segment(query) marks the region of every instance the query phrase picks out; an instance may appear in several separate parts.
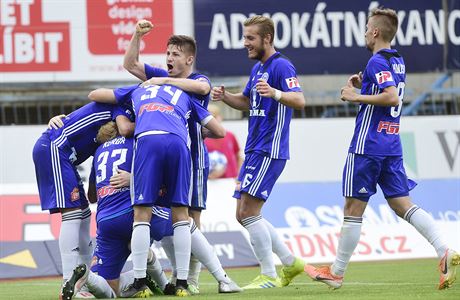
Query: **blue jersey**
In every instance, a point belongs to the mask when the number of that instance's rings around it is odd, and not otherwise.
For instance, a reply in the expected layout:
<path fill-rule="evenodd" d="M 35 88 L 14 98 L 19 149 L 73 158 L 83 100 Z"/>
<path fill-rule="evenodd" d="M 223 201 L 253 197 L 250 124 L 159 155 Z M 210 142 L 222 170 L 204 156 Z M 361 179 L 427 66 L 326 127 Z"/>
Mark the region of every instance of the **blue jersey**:
<path fill-rule="evenodd" d="M 349 153 L 389 156 L 398 156 L 402 155 L 402 148 L 399 133 L 400 116 L 405 84 L 405 66 L 403 58 L 398 54 L 396 50 L 388 49 L 384 49 L 373 55 L 370 59 L 363 73 L 363 79 L 362 83 L 361 94 L 366 95 L 373 95 L 380 94 L 386 88 L 390 86 L 396 86 L 400 100 L 398 107 L 380 106 L 365 104 L 360 104 L 359 110 L 356 120 L 354 135 L 350 144 Z"/>
<path fill-rule="evenodd" d="M 97 198 L 98 202 L 96 220 L 98 222 L 116 217 L 132 210 L 130 198 L 130 187 L 124 187 L 116 189 L 110 185 L 110 177 L 115 174 L 117 169 L 131 172 L 131 168 L 133 155 L 133 138 L 127 138 L 119 136 L 111 140 L 100 145 L 95 152 L 92 169 L 90 177 L 90 182 L 95 182 L 97 193 Z"/>
<path fill-rule="evenodd" d="M 114 105 L 91 102 L 76 110 L 62 119 L 64 126 L 58 129 L 48 129 L 47 132 L 53 144 L 60 148 L 68 147 L 74 153 L 70 158 L 74 165 L 78 165 L 83 162 L 92 155 L 98 146 L 96 139 L 97 133 L 100 127 L 109 121 L 114 120 L 119 115 L 123 115 L 133 120 L 132 112 L 125 106 L 119 107 Z"/>
<path fill-rule="evenodd" d="M 204 143 L 201 131 L 201 126 L 199 120 L 195 120 L 190 118 L 188 122 L 190 139 L 191 141 L 191 153 L 193 165 L 194 169 L 204 169 L 209 167 L 209 162 L 207 149 Z M 168 73 L 163 69 L 153 67 L 147 64 L 144 65 L 145 73 L 147 78 L 158 77 L 167 77 Z M 203 108 L 207 109 L 209 102 L 210 95 L 209 94 L 205 95 L 191 94 L 203 107 Z M 192 73 L 187 79 L 197 80 L 202 78 L 208 82 L 211 87 L 211 84 L 209 78 L 201 74 L 197 73 Z"/>
<path fill-rule="evenodd" d="M 263 65 L 260 61 L 253 68 L 249 80 L 243 92 L 244 95 L 249 98 L 250 110 L 249 109 L 248 135 L 245 149 L 245 153 L 256 151 L 265 153 L 274 159 L 289 159 L 289 127 L 292 115 L 293 109 L 282 104 L 273 99 L 260 96 L 256 90 L 256 85 L 259 79 L 265 79 L 271 87 L 286 92 L 302 92 L 298 82 L 295 69 L 291 62 L 285 58 L 278 52 L 275 52 Z"/>
<path fill-rule="evenodd" d="M 206 110 L 187 93 L 180 89 L 174 86 L 168 85 L 157 86 L 157 84 L 145 87 L 131 86 L 119 88 L 114 91 L 117 102 L 122 105 L 128 103 L 132 103 L 135 113 L 136 118 L 135 137 L 144 132 L 153 131 L 163 131 L 178 135 L 188 146 L 189 142 L 187 120 L 191 116 L 197 120 L 201 121 L 210 116 L 209 112 Z"/>

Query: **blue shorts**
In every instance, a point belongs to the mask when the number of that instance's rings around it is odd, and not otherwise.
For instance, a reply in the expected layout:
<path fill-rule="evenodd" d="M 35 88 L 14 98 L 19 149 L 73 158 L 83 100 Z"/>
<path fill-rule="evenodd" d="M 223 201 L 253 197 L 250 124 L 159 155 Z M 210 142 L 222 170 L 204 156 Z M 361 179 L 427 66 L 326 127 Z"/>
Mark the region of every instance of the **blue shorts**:
<path fill-rule="evenodd" d="M 371 196 L 375 194 L 377 184 L 380 186 L 386 199 L 391 198 L 409 196 L 409 191 L 413 189 L 417 184 L 406 176 L 402 156 L 379 156 L 363 155 L 348 153 L 347 160 L 343 172 L 342 189 L 344 197 L 356 198 L 367 202 Z"/>
<path fill-rule="evenodd" d="M 133 211 L 128 212 L 111 219 L 105 219 L 104 221 L 98 222 L 97 227 L 96 247 L 94 253 L 98 263 L 92 268 L 93 272 L 98 272 L 99 275 L 108 280 L 118 279 L 125 263 L 131 252 L 129 247 L 132 235 L 133 217 Z M 169 209 L 163 208 L 159 208 L 154 206 L 150 223 L 150 230 L 151 242 L 154 240 L 160 241 L 164 236 L 169 236 L 173 234 L 171 214 Z"/>
<path fill-rule="evenodd" d="M 133 166 L 133 178 L 131 190 L 135 193 L 132 196 L 133 205 L 148 206 L 158 205 L 163 207 L 180 206 L 189 206 L 191 173 L 191 162 L 190 153 L 187 146 L 181 138 L 174 134 L 153 134 L 142 136 L 136 140 L 134 151 Z M 159 190 L 165 186 L 167 192 L 164 197 L 159 197 Z"/>
<path fill-rule="evenodd" d="M 247 193 L 255 197 L 263 200 L 267 200 L 276 181 L 284 169 L 286 163 L 286 159 L 274 159 L 257 152 L 251 152 L 246 155 L 244 162 L 240 170 L 238 181 L 241 182 L 241 186 L 239 190 L 235 190 L 233 197 L 239 199 L 241 198 L 241 193 Z"/>
<path fill-rule="evenodd" d="M 207 189 L 207 183 L 209 172 L 209 167 L 204 169 L 193 169 L 193 179 L 192 196 L 190 208 L 196 210 L 200 210 L 206 209 Z"/>
<path fill-rule="evenodd" d="M 52 213 L 56 213 L 62 208 L 85 208 L 89 205 L 84 191 L 82 181 L 75 167 L 71 162 L 70 157 L 73 154 L 71 150 L 66 148 L 59 148 L 50 141 L 48 134 L 44 133 L 37 141 L 33 150 L 33 156 L 41 206 L 42 210 L 48 210 Z"/>

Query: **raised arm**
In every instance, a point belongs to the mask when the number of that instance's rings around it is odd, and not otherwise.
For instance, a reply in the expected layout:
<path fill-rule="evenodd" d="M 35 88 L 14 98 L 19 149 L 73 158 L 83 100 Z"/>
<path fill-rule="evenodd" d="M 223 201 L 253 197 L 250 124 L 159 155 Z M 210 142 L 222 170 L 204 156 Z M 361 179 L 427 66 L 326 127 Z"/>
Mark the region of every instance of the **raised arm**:
<path fill-rule="evenodd" d="M 136 25 L 136 29 L 125 52 L 123 65 L 125 69 L 138 78 L 143 81 L 147 79 L 143 63 L 139 61 L 139 57 L 141 41 L 144 35 L 148 33 L 153 28 L 153 24 L 149 21 L 145 20 L 140 20 Z"/>
<path fill-rule="evenodd" d="M 229 92 L 225 91 L 225 87 L 223 86 L 219 86 L 221 87 L 214 87 L 211 91 L 211 99 L 214 101 L 222 101 L 231 107 L 238 110 L 245 111 L 249 111 L 249 100 L 246 96 L 241 93 L 233 94 Z"/>
<path fill-rule="evenodd" d="M 100 88 L 90 92 L 88 96 L 89 99 L 96 102 L 103 103 L 115 104 L 117 103 L 113 89 L 101 88 Z"/>

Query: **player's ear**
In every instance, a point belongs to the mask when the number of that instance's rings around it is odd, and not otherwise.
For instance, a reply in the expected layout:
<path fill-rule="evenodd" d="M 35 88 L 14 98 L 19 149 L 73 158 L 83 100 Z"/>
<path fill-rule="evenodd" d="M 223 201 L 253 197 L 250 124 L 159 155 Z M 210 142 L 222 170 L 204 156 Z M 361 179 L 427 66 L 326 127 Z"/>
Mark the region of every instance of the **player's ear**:
<path fill-rule="evenodd" d="M 187 59 L 187 65 L 192 65 L 194 61 L 194 56 L 189 56 Z"/>

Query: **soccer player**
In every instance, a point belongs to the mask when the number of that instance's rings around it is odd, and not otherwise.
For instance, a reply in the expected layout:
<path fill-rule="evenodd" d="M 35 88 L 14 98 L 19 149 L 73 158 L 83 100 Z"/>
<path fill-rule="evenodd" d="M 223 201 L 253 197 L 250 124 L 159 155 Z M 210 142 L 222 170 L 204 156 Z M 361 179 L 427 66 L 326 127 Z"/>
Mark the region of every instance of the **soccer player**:
<path fill-rule="evenodd" d="M 64 300 L 71 299 L 85 283 L 91 292 L 98 298 L 112 298 L 125 295 L 120 281 L 132 283 L 132 271 L 120 274 L 123 267 L 131 251 L 129 247 L 132 233 L 133 215 L 130 196 L 130 176 L 133 152 L 133 138 L 125 138 L 120 135 L 114 122 L 109 122 L 100 128 L 97 139 L 101 144 L 95 152 L 88 195 L 89 201 L 98 203 L 97 216 L 97 231 L 95 256 L 97 275 L 89 270 L 88 266 L 84 264 L 80 265 L 74 270 L 73 275 L 66 283 L 64 287 Z M 219 293 L 236 292 L 237 285 L 226 275 L 217 257 L 206 240 L 202 243 L 204 236 L 192 225 L 192 252 L 202 259 L 211 272 L 219 282 Z M 159 241 L 173 234 L 170 209 L 153 206 L 150 224 L 150 238 Z M 152 250 L 150 248 L 147 264 L 147 273 L 159 286 L 162 291 L 166 289 L 168 281 L 161 267 Z M 145 297 L 152 293 L 146 288 L 130 296 L 137 297 Z M 157 288 L 148 280 L 150 291 Z M 206 247 L 196 247 L 202 244 Z"/>
<path fill-rule="evenodd" d="M 173 85 L 154 85 L 142 87 L 133 86 L 115 89 L 98 89 L 90 93 L 89 98 L 95 101 L 110 103 L 133 104 L 136 116 L 135 136 L 136 140 L 133 167 L 133 181 L 132 200 L 134 207 L 134 220 L 131 244 L 134 274 L 133 292 L 144 288 L 146 279 L 146 264 L 149 246 L 149 228 L 153 205 L 171 207 L 173 220 L 175 255 L 177 270 L 176 295 L 185 296 L 189 294 L 187 280 L 190 257 L 191 245 L 190 225 L 188 215 L 191 162 L 188 146 L 187 117 L 193 117 L 209 130 L 217 137 L 224 137 L 225 129 L 196 101 L 188 94 Z M 164 183 L 168 192 L 164 198 L 158 199 L 158 192 Z"/>
<path fill-rule="evenodd" d="M 236 215 L 238 221 L 248 230 L 252 247 L 261 266 L 261 275 L 254 279 L 252 283 L 243 288 L 249 289 L 287 286 L 295 276 L 302 272 L 304 265 L 303 260 L 292 255 L 287 247 L 279 237 L 275 229 L 261 214 L 262 207 L 267 200 L 276 181 L 284 168 L 289 155 L 289 127 L 293 109 L 302 109 L 306 103 L 297 79 L 295 69 L 291 62 L 280 53 L 276 51 L 273 44 L 274 36 L 274 25 L 271 19 L 261 16 L 253 16 L 245 21 L 243 33 L 244 45 L 248 51 L 248 57 L 258 61 L 252 69 L 247 85 L 242 93 L 234 94 L 227 92 L 223 86 L 212 88 L 211 99 L 215 101 L 221 100 L 233 108 L 249 112 L 248 135 L 245 148 L 245 160 L 241 168 L 234 197 L 238 199 Z M 272 251 L 278 256 L 284 266 L 281 272 L 281 278 L 277 277 Z"/>
<path fill-rule="evenodd" d="M 72 274 L 72 270 L 80 263 L 89 263 L 92 256 L 92 245 L 89 232 L 90 228 L 90 211 L 81 180 L 76 168 L 80 164 L 93 154 L 98 145 L 95 140 L 98 129 L 103 124 L 111 120 L 115 120 L 123 134 L 128 135 L 132 134 L 134 127 L 130 121 L 129 113 L 117 106 L 97 103 L 89 103 L 68 115 L 55 117 L 50 120 L 49 129 L 45 131 L 35 144 L 33 151 L 33 157 L 40 199 L 42 210 L 47 210 L 51 213 L 60 213 L 62 218 L 59 239 L 59 246 L 61 257 L 64 283 Z"/>
<path fill-rule="evenodd" d="M 209 95 L 211 88 L 210 80 L 206 76 L 192 71 L 193 66 L 196 56 L 196 45 L 195 40 L 191 37 L 183 35 L 172 35 L 167 42 L 166 62 L 168 70 L 153 67 L 149 64 L 145 64 L 139 61 L 140 45 L 142 37 L 152 31 L 153 25 L 149 20 L 140 20 L 136 25 L 136 29 L 126 51 L 124 59 L 124 68 L 138 78 L 144 81 L 150 79 L 144 84 L 170 84 L 178 87 L 187 92 L 193 93 L 196 100 L 206 109 L 209 102 Z M 189 214 L 194 220 L 196 225 L 200 228 L 200 223 L 201 211 L 206 208 L 207 192 L 207 182 L 209 170 L 208 154 L 204 142 L 199 121 L 190 118 L 188 123 L 191 142 L 191 149 L 193 173 L 192 188 L 192 198 L 189 210 Z M 193 255 L 190 262 L 190 267 L 188 279 L 189 285 L 189 289 L 193 295 L 199 293 L 198 281 L 201 265 Z"/>
<path fill-rule="evenodd" d="M 314 280 L 322 282 L 335 289 L 341 287 L 347 266 L 360 238 L 363 215 L 369 199 L 376 191 L 376 184 L 380 186 L 389 205 L 399 217 L 403 218 L 417 229 L 435 249 L 439 258 L 440 280 L 439 289 L 449 288 L 455 279 L 455 266 L 460 265 L 460 255 L 449 248 L 442 236 L 438 227 L 429 214 L 421 208 L 413 204 L 409 196 L 409 191 L 415 187 L 416 183 L 407 178 L 403 165 L 401 140 L 398 133 L 406 76 L 404 60 L 398 52 L 390 47 L 398 27 L 398 16 L 394 10 L 386 8 L 378 8 L 370 11 L 365 34 L 366 47 L 373 53 L 363 73 L 352 75 L 341 91 L 341 100 L 360 104 L 354 132 L 343 173 L 343 194 L 345 198 L 344 219 L 338 246 L 336 259 L 332 265 L 316 268 L 310 265 L 305 266 L 306 273 Z M 356 94 L 355 88 L 361 89 L 361 94 Z"/>

